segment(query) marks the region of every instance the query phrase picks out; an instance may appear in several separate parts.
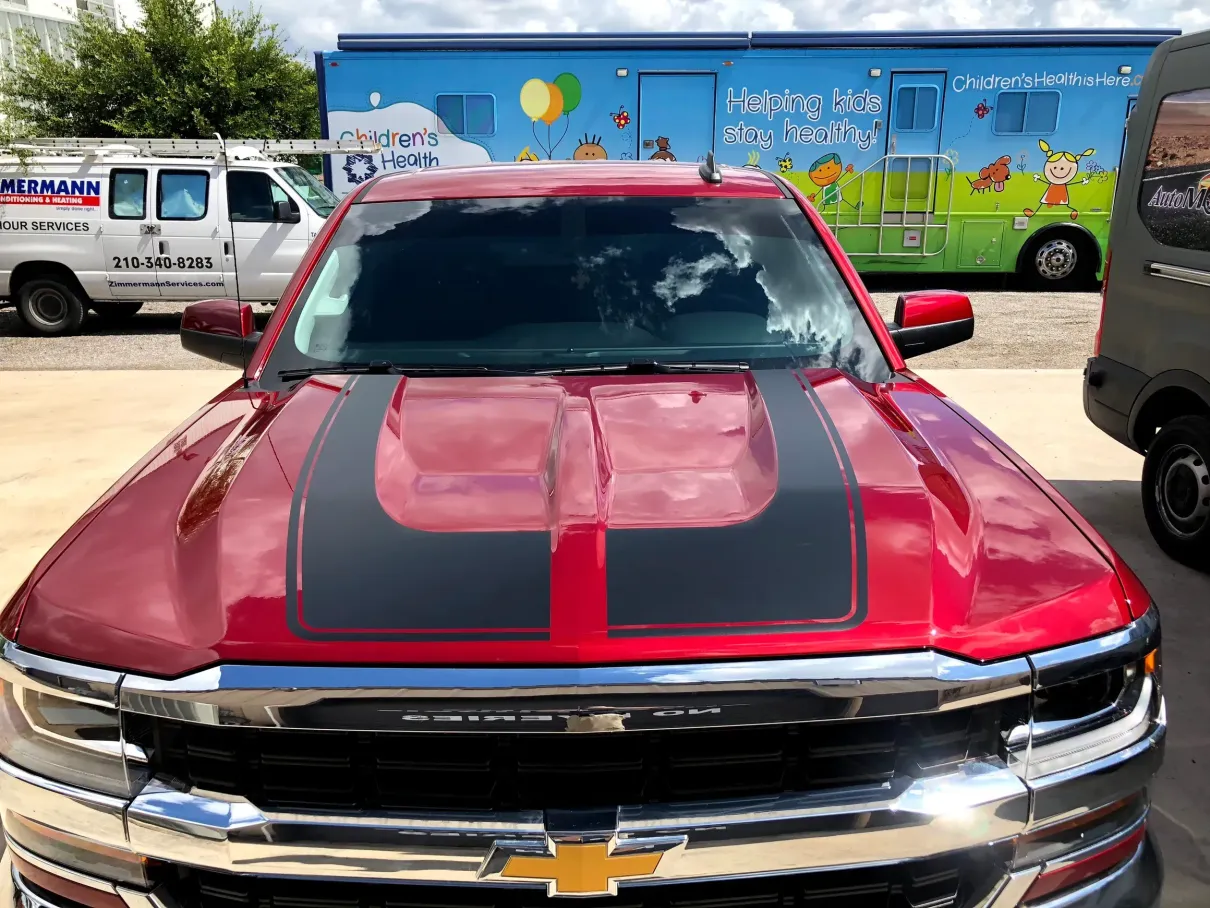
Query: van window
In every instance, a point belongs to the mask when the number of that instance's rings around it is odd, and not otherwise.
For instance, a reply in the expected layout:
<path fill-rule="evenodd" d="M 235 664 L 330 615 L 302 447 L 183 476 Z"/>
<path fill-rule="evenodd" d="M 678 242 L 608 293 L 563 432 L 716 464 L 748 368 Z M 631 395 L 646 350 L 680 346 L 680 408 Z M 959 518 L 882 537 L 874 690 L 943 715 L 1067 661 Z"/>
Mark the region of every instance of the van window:
<path fill-rule="evenodd" d="M 1047 90 L 1043 91 L 1003 91 L 998 93 L 995 103 L 995 118 L 993 124 L 993 133 L 1001 135 L 1046 135 L 1054 133 L 1057 128 L 1061 95 L 1059 91 Z"/>
<path fill-rule="evenodd" d="M 206 216 L 208 209 L 208 196 L 209 176 L 206 172 L 190 171 L 161 171 L 158 178 L 158 217 L 163 220 L 201 220 Z"/>
<path fill-rule="evenodd" d="M 283 188 L 269 177 L 268 173 L 252 171 L 235 171 L 227 173 L 228 202 L 231 220 L 237 222 L 276 222 L 275 202 L 286 201 L 290 203 L 291 210 L 298 211 L 297 206 L 289 197 Z"/>
<path fill-rule="evenodd" d="M 1201 251 L 1210 251 L 1210 87 L 1167 95 L 1161 102 L 1155 120 L 1141 182 L 1139 208 L 1141 220 L 1153 238 L 1165 246 Z"/>
<path fill-rule="evenodd" d="M 141 220 L 145 217 L 147 174 L 146 170 L 115 170 L 111 171 L 110 182 L 109 215 L 111 219 L 124 219 Z"/>

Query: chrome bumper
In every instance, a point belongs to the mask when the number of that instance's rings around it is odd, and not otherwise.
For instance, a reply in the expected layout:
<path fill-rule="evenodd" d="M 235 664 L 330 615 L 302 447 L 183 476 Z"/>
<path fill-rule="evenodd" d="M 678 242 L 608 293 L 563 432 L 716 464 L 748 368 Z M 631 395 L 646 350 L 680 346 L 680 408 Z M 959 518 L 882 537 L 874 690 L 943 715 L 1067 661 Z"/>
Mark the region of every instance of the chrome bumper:
<path fill-rule="evenodd" d="M 1134 908 L 1158 908 L 1162 884 L 1162 870 L 1156 849 L 1149 835 L 1128 861 L 1104 877 L 1050 899 L 1033 903 L 1029 908 L 1113 908 L 1127 904 Z M 37 893 L 24 881 L 12 863 L 12 847 L 11 842 L 0 859 L 0 908 L 76 908 L 76 906 L 51 894 Z M 88 879 L 77 872 L 61 868 L 23 852 L 22 857 L 40 868 L 95 888 L 99 891 L 118 895 L 129 908 L 177 908 L 171 897 L 162 892 L 145 892 L 115 885 L 97 878 Z M 1031 868 L 1006 875 L 994 884 L 990 891 L 979 896 L 970 908 L 1016 908 L 1041 868 Z"/>
<path fill-rule="evenodd" d="M 174 788 L 154 778 L 131 799 L 106 796 L 72 787 L 0 760 L 0 805 L 10 814 L 113 848 L 206 871 L 272 877 L 423 884 L 540 885 L 540 877 L 503 876 L 510 858 L 540 860 L 566 844 L 604 844 L 606 856 L 645 856 L 641 873 L 609 874 L 609 889 L 658 883 L 690 883 L 892 865 L 1003 846 L 1011 855 L 1017 837 L 1144 792 L 1162 760 L 1167 724 L 1159 693 L 1144 738 L 1078 767 L 1026 780 L 1024 767 L 993 758 L 970 760 L 945 774 L 902 777 L 888 783 L 756 799 L 571 811 L 342 813 L 266 811 L 245 798 Z M 361 704 L 393 694 L 398 704 L 380 711 L 446 726 L 488 716 L 522 726 L 534 717 L 593 723 L 703 721 L 719 715 L 738 725 L 753 723 L 753 710 L 826 709 L 831 716 L 899 715 L 906 691 L 922 713 L 1019 696 L 1034 682 L 1052 686 L 1103 662 L 1113 642 L 1115 658 L 1136 661 L 1154 645 L 1159 626 L 1154 616 L 1110 637 L 1034 656 L 982 667 L 933 654 L 779 661 L 721 666 L 498 671 L 319 669 L 302 673 L 312 686 L 278 684 L 283 668 L 224 667 L 171 683 L 67 666 L 8 647 L 6 665 L 18 684 L 146 715 L 176 717 L 195 723 L 308 727 L 354 715 Z M 1014 908 L 1043 867 L 1009 866 L 964 908 Z M 1148 845 L 1109 877 L 1127 879 L 1149 854 Z M 584 714 L 549 698 L 581 698 L 595 710 Z M 1116 903 L 1074 901 L 1070 891 L 1046 908 Z M 444 694 L 440 708 L 411 709 Z M 161 908 L 152 902 L 134 904 L 123 890 L 129 908 Z M 79 878 L 78 869 L 47 870 Z M 527 707 L 501 710 L 498 700 Z M 113 895 L 122 887 L 98 880 Z"/>
<path fill-rule="evenodd" d="M 1162 714 L 1148 738 L 1085 768 L 1027 784 L 997 761 L 971 761 L 956 772 L 901 784 L 747 801 L 690 810 L 633 806 L 617 810 L 616 845 L 636 848 L 659 839 L 667 852 L 652 880 L 685 882 L 908 861 L 1008 840 L 1042 824 L 1106 804 L 1144 789 L 1160 764 L 1166 731 Z M 179 792 L 154 782 L 130 802 L 65 787 L 0 761 L 0 801 L 7 810 L 63 831 L 162 860 L 225 872 L 388 881 L 459 883 L 491 882 L 491 854 L 504 842 L 519 853 L 546 847 L 549 830 L 541 812 L 483 816 L 335 816 L 261 811 L 245 799 Z M 1042 816 L 1036 807 L 1049 804 L 1057 808 Z"/>

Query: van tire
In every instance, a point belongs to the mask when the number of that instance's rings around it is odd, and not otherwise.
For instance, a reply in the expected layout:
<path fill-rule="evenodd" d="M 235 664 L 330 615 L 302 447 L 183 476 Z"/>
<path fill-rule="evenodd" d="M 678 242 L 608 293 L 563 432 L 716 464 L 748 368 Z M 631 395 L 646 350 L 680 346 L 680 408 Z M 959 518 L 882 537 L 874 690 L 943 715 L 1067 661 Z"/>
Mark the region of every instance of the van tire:
<path fill-rule="evenodd" d="M 1062 291 L 1086 289 L 1092 284 L 1096 271 L 1097 253 L 1094 242 L 1081 231 L 1073 229 L 1050 229 L 1036 234 L 1026 245 L 1019 263 L 1019 274 L 1028 289 Z"/>
<path fill-rule="evenodd" d="M 106 323 L 120 323 L 126 321 L 140 311 L 143 306 L 143 302 L 127 302 L 95 301 L 90 305 L 94 312 Z"/>
<path fill-rule="evenodd" d="M 1142 474 L 1142 504 L 1149 530 L 1162 550 L 1175 560 L 1199 571 L 1210 573 L 1210 419 L 1203 416 L 1182 416 L 1164 424 L 1147 449 Z"/>
<path fill-rule="evenodd" d="M 77 333 L 83 322 L 87 307 L 76 290 L 59 280 L 48 278 L 36 278 L 23 283 L 17 291 L 17 309 L 19 317 L 26 326 L 36 333 L 45 336 L 60 336 Z"/>

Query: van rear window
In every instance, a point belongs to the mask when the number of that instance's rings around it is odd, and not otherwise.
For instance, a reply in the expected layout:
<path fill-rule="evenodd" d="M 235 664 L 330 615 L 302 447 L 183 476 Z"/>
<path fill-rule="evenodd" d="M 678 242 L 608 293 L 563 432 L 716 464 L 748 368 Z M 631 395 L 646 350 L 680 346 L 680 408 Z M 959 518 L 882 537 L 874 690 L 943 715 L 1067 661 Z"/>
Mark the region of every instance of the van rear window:
<path fill-rule="evenodd" d="M 1150 142 L 1141 185 L 1139 208 L 1141 219 L 1155 241 L 1167 246 L 1200 251 L 1210 251 L 1210 87 L 1167 95 L 1161 102 Z"/>

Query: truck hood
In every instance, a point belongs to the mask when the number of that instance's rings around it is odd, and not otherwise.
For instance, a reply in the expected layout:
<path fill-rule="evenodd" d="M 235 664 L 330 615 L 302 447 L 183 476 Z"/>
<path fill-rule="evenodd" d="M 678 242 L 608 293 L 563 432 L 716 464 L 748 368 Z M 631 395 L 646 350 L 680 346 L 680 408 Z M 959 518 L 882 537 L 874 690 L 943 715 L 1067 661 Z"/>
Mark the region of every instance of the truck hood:
<path fill-rule="evenodd" d="M 230 390 L 133 470 L 59 542 L 18 595 L 18 643 L 43 653 L 166 677 L 218 662 L 433 664 L 588 664 L 936 648 L 979 661 L 1057 645 L 1115 629 L 1130 620 L 1129 604 L 1103 544 L 1066 515 L 1047 486 L 1018 467 L 1011 452 L 926 385 L 906 376 L 872 387 L 832 370 L 664 376 L 413 378 L 380 375 L 310 379 L 284 395 Z"/>

